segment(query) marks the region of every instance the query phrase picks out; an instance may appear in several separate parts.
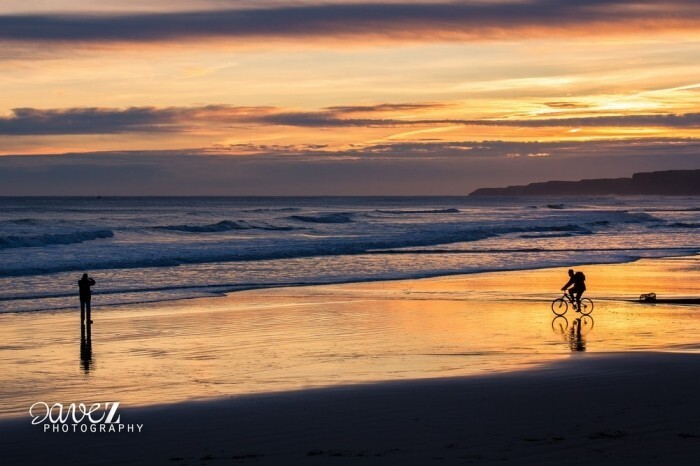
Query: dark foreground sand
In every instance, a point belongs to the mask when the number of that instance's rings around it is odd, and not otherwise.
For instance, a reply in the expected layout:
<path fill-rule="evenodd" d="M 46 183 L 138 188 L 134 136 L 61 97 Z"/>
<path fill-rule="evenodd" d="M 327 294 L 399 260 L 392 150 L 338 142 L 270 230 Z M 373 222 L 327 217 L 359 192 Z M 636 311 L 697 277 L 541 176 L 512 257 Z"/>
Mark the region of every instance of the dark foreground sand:
<path fill-rule="evenodd" d="M 3 465 L 38 464 L 261 464 L 311 464 L 315 465 L 386 464 L 697 464 L 700 447 L 700 355 L 676 353 L 630 353 L 622 354 L 574 354 L 568 359 L 525 371 L 503 374 L 341 387 L 242 397 L 234 399 L 172 405 L 121 411 L 121 422 L 145 424 L 141 434 L 81 434 L 43 433 L 40 427 L 30 425 L 28 417 L 0 423 L 0 460 Z"/>

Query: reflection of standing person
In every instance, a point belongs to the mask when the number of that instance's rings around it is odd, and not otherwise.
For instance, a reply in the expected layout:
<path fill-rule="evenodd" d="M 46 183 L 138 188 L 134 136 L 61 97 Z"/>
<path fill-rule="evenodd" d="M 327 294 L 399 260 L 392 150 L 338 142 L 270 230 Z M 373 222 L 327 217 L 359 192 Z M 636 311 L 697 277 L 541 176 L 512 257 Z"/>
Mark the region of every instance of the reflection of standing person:
<path fill-rule="evenodd" d="M 580 271 L 576 272 L 572 269 L 568 269 L 568 274 L 570 278 L 568 282 L 562 288 L 562 292 L 571 286 L 569 290 L 569 294 L 574 302 L 576 303 L 577 307 L 576 311 L 579 312 L 580 308 L 581 300 L 582 295 L 586 289 L 585 281 L 586 279 L 584 274 Z"/>
<path fill-rule="evenodd" d="M 86 373 L 89 372 L 91 365 L 93 361 L 92 358 L 91 335 L 90 325 L 81 325 L 81 334 L 80 355 L 81 365 L 83 369 Z M 85 330 L 87 326 L 87 334 Z"/>
<path fill-rule="evenodd" d="M 81 324 L 87 323 L 88 324 L 92 324 L 91 315 L 91 286 L 95 285 L 95 280 L 84 273 L 82 277 L 78 282 L 80 298 L 81 314 Z"/>

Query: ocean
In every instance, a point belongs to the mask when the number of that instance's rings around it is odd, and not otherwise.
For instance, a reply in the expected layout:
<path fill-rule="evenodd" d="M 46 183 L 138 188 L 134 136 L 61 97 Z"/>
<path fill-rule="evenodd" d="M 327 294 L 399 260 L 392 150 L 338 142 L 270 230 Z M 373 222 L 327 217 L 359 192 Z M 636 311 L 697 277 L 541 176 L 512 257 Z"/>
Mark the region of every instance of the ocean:
<path fill-rule="evenodd" d="M 213 295 L 256 288 L 368 281 L 587 264 L 626 262 L 642 258 L 689 255 L 699 252 L 700 209 L 694 197 L 621 197 L 521 198 L 398 197 L 122 198 L 5 198 L 0 198 L 0 312 L 28 312 L 75 308 L 78 303 L 77 281 L 85 271 L 95 278 L 93 306 L 151 302 Z"/>

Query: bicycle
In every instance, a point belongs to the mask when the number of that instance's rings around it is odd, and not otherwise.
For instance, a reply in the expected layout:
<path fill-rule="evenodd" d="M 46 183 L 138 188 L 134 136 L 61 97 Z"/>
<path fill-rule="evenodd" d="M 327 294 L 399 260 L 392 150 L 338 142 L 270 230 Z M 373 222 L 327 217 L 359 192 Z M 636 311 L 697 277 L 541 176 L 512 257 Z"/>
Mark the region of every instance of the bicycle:
<path fill-rule="evenodd" d="M 563 316 L 567 311 L 570 303 L 575 311 L 580 311 L 581 314 L 588 315 L 593 311 L 594 303 L 588 298 L 581 299 L 581 307 L 579 310 L 576 303 L 567 292 L 564 292 L 563 296 L 552 301 L 551 308 L 553 313 L 558 316 Z"/>

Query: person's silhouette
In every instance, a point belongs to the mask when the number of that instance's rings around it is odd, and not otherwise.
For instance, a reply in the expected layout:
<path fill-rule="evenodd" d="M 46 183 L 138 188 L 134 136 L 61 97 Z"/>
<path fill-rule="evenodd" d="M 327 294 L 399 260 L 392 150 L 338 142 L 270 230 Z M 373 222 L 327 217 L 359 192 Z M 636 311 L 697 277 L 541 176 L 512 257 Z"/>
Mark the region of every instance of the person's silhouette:
<path fill-rule="evenodd" d="M 570 278 L 568 282 L 562 287 L 562 291 L 568 290 L 567 288 L 571 287 L 568 291 L 570 296 L 577 306 L 577 312 L 580 312 L 581 296 L 585 292 L 586 288 L 585 282 L 586 278 L 582 271 L 574 272 L 574 269 L 569 269 L 568 272 Z"/>
<path fill-rule="evenodd" d="M 78 282 L 80 298 L 81 314 L 81 325 L 86 324 L 92 324 L 91 315 L 91 286 L 95 285 L 95 280 L 84 273 L 82 277 Z"/>

